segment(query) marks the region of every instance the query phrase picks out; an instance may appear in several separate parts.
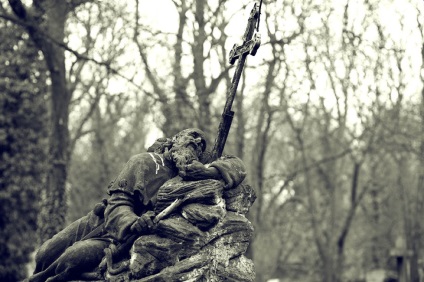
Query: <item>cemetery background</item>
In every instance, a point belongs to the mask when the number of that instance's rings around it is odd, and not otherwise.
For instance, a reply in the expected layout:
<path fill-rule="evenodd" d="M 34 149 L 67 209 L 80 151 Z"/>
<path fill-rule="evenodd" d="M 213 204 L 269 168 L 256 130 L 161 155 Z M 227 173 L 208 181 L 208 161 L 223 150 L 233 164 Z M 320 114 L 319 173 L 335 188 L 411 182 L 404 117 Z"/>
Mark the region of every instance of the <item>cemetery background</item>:
<path fill-rule="evenodd" d="M 277 0 L 264 2 L 260 27 L 262 44 L 255 57 L 249 57 L 235 103 L 236 116 L 225 151 L 244 159 L 248 170 L 248 182 L 256 189 L 257 199 L 248 216 L 256 231 L 248 253 L 255 263 L 258 282 L 276 278 L 285 281 L 363 281 L 374 273 L 397 275 L 396 257 L 405 258 L 409 270 L 400 274 L 415 282 L 423 271 L 423 238 L 424 138 L 423 1 L 383 1 Z M 0 281 L 15 281 L 23 279 L 34 248 L 68 223 L 89 211 L 105 194 L 107 186 L 130 156 L 144 150 L 158 137 L 171 135 L 183 128 L 202 127 L 213 142 L 233 70 L 228 63 L 228 53 L 234 43 L 239 43 L 253 2 L 247 1 L 142 1 L 8 1 L 0 0 L 1 63 L 0 88 L 0 152 Z"/>

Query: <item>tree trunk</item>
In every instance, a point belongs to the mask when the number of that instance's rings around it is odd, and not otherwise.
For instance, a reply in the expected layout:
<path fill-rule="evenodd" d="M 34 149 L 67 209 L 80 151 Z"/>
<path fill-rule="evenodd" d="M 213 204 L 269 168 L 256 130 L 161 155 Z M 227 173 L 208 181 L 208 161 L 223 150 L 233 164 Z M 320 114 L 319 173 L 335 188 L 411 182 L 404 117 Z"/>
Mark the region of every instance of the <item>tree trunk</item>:
<path fill-rule="evenodd" d="M 34 3 L 30 13 L 20 0 L 10 0 L 9 2 L 15 14 L 27 24 L 25 26 L 31 38 L 39 49 L 43 53 L 46 64 L 50 74 L 51 86 L 50 123 L 51 129 L 50 133 L 49 152 L 50 166 L 48 170 L 46 185 L 45 189 L 42 194 L 41 208 L 38 221 L 39 226 L 38 235 L 41 242 L 45 241 L 62 229 L 65 221 L 66 205 L 66 185 L 67 171 L 69 160 L 69 153 L 68 146 L 69 140 L 68 119 L 71 94 L 68 90 L 67 85 L 64 50 L 62 46 L 64 43 L 64 29 L 68 11 L 67 1 L 41 1 Z"/>
<path fill-rule="evenodd" d="M 44 55 L 50 73 L 51 83 L 51 114 L 50 155 L 50 165 L 45 192 L 39 217 L 39 239 L 44 242 L 62 229 L 65 221 L 66 207 L 66 186 L 67 172 L 69 161 L 69 153 L 68 149 L 69 141 L 69 132 L 68 127 L 69 107 L 71 96 L 68 90 L 67 86 L 64 49 L 57 45 L 50 42 L 45 38 L 38 37 L 42 40 L 36 40 L 40 48 Z M 56 1 L 49 14 L 48 30 L 57 42 L 63 43 L 64 37 L 64 26 L 66 19 L 66 9 L 65 4 Z"/>
<path fill-rule="evenodd" d="M 69 138 L 68 122 L 69 112 L 69 105 L 71 96 L 67 89 L 67 83 L 65 75 L 64 50 L 57 46 L 50 46 L 50 48 L 43 48 L 43 53 L 49 66 L 51 81 L 51 114 L 50 155 L 50 166 L 47 180 L 47 184 L 40 215 L 40 222 L 39 237 L 41 241 L 48 239 L 62 229 L 66 212 L 66 187 L 67 171 L 69 160 L 69 154 L 68 150 Z"/>
<path fill-rule="evenodd" d="M 211 124 L 210 101 L 210 97 L 209 93 L 206 88 L 206 84 L 204 72 L 204 64 L 205 60 L 204 53 L 204 45 L 207 38 L 205 30 L 205 1 L 196 1 L 196 6 L 195 17 L 199 27 L 195 33 L 195 40 L 196 44 L 192 46 L 194 70 L 193 69 L 194 81 L 198 97 L 199 105 L 199 123 L 204 130 L 208 138 L 211 139 L 212 135 Z"/>

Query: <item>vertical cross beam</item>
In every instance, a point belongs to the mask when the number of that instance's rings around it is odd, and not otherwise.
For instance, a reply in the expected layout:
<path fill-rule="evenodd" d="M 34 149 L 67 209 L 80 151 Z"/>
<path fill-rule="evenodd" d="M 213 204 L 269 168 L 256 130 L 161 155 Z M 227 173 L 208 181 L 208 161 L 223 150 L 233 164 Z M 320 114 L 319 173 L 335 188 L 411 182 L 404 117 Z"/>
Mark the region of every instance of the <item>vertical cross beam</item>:
<path fill-rule="evenodd" d="M 212 161 L 220 157 L 221 157 L 229 132 L 234 114 L 235 113 L 231 110 L 245 62 L 248 55 L 255 55 L 260 45 L 260 36 L 257 32 L 253 37 L 254 32 L 259 20 L 261 4 L 255 3 L 249 17 L 247 26 L 243 38 L 243 44 L 239 46 L 235 44 L 229 54 L 229 60 L 230 64 L 234 64 L 238 59 L 238 63 L 233 77 L 231 86 L 227 94 L 227 98 L 222 115 L 218 131 L 218 133 L 212 153 Z"/>

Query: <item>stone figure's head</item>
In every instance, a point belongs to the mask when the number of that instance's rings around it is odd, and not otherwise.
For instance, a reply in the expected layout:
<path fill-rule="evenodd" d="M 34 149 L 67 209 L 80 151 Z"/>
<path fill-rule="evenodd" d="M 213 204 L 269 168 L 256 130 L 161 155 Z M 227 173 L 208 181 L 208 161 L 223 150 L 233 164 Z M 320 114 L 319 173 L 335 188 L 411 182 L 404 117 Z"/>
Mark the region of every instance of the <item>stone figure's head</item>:
<path fill-rule="evenodd" d="M 184 171 L 187 164 L 189 164 L 195 160 L 200 160 L 201 157 L 206 148 L 206 141 L 204 132 L 202 130 L 195 128 L 190 128 L 181 131 L 175 135 L 171 138 L 162 138 L 157 140 L 147 151 L 153 151 L 157 153 L 164 153 L 165 158 L 173 162 L 180 171 Z"/>
<path fill-rule="evenodd" d="M 174 162 L 179 171 L 184 171 L 186 166 L 191 163 L 195 160 L 199 161 L 203 152 L 206 148 L 206 144 L 204 132 L 200 130 L 195 128 L 190 128 L 182 131 L 173 136 L 171 140 L 172 145 L 168 152 L 169 153 L 165 153 L 165 157 L 166 157 Z"/>

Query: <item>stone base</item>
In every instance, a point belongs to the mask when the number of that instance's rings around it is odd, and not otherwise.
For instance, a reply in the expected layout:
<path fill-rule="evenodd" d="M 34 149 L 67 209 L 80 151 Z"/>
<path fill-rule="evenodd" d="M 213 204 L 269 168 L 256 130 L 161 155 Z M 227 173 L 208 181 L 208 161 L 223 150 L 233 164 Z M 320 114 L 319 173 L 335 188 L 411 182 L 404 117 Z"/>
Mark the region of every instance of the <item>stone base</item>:
<path fill-rule="evenodd" d="M 174 179 L 163 185 L 158 196 L 157 213 L 165 208 L 177 198 L 183 195 L 190 195 L 190 201 L 184 205 L 173 215 L 159 222 L 154 235 L 140 236 L 133 245 L 129 262 L 129 270 L 117 276 L 107 275 L 108 281 L 232 281 L 254 281 L 255 275 L 253 262 L 244 256 L 253 232 L 253 227 L 244 215 L 256 197 L 250 186 L 243 184 L 229 191 L 224 191 L 222 182 L 214 180 L 207 180 L 187 182 Z"/>

